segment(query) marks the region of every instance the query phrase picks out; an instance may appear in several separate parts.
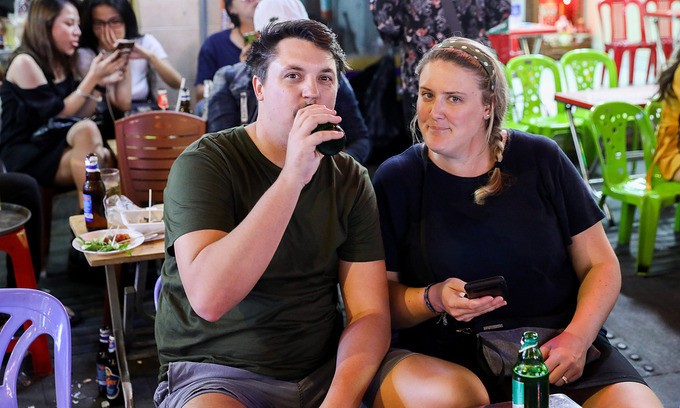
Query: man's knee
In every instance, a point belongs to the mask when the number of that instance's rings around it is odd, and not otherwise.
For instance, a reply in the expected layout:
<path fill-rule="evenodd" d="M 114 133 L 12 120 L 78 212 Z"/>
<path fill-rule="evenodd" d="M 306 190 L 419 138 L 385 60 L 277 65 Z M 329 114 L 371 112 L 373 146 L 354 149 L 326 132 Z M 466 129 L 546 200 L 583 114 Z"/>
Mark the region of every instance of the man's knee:
<path fill-rule="evenodd" d="M 375 407 L 387 407 L 396 405 L 409 406 L 448 407 L 469 406 L 479 406 L 488 404 L 489 400 L 487 392 L 478 377 L 464 367 L 432 357 L 423 355 L 414 355 L 400 361 L 385 378 L 381 385 L 375 401 Z"/>

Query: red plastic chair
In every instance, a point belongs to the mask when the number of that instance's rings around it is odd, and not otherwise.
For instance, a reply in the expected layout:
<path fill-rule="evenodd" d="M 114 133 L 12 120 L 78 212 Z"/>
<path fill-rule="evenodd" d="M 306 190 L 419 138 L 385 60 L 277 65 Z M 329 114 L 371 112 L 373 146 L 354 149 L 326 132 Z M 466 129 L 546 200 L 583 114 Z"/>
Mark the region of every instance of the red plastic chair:
<path fill-rule="evenodd" d="M 651 52 L 647 70 L 647 79 L 652 71 L 652 66 L 656 67 L 656 44 L 647 39 L 644 17 L 645 13 L 645 7 L 641 0 L 599 0 L 598 7 L 605 46 L 605 52 L 613 51 L 613 58 L 620 73 L 623 55 L 627 52 L 629 53 L 629 83 L 633 83 L 635 60 L 638 49 L 647 49 Z M 629 30 L 639 26 L 639 38 L 629 38 Z"/>
<path fill-rule="evenodd" d="M 498 34 L 487 34 L 492 48 L 496 51 L 498 59 L 505 65 L 511 59 L 517 56 L 525 54 L 519 48 L 518 40 L 511 38 L 509 33 L 502 33 Z"/>
<path fill-rule="evenodd" d="M 49 336 L 53 338 L 55 374 L 54 378 L 56 390 L 56 408 L 64 408 L 71 407 L 71 370 L 72 366 L 71 345 L 71 330 L 67 311 L 59 300 L 47 293 L 34 289 L 19 288 L 15 289 L 7 288 L 0 288 L 0 313 L 7 314 L 9 318 L 0 329 L 0 359 L 7 361 L 0 385 L 0 407 L 7 408 L 17 408 L 17 379 L 20 372 L 22 363 L 27 351 L 31 350 L 31 345 Z M 4 352 L 12 342 L 16 342 L 13 351 L 7 356 Z"/>
<path fill-rule="evenodd" d="M 7 253 L 11 260 L 13 267 L 15 280 L 17 287 L 34 289 L 37 287 L 26 232 L 22 224 L 16 228 L 6 231 L 0 235 L 0 251 Z M 40 377 L 46 376 L 52 373 L 52 365 L 50 358 L 47 337 L 41 336 L 29 347 L 32 357 L 33 372 L 35 376 Z M 13 349 L 15 343 L 10 343 L 8 351 Z M 15 206 L 12 204 L 4 203 L 3 207 Z M 30 211 L 23 209 L 28 212 L 26 220 L 30 219 Z"/>
<path fill-rule="evenodd" d="M 666 60 L 670 60 L 673 49 L 674 33 L 672 19 L 668 18 L 660 18 L 658 22 L 659 35 Z M 678 6 L 673 7 L 674 3 L 680 5 L 680 1 L 676 0 L 646 0 L 645 5 L 646 11 L 665 11 L 670 10 L 673 8 L 677 8 Z"/>

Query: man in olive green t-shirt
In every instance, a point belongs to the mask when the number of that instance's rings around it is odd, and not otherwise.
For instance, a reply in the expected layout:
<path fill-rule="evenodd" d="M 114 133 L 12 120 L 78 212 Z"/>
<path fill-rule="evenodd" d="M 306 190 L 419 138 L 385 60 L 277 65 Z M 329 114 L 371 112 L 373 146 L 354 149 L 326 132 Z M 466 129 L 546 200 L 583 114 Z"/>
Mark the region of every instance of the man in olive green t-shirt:
<path fill-rule="evenodd" d="M 168 378 L 168 364 L 190 361 L 227 365 L 278 379 L 293 381 L 303 378 L 337 357 L 337 391 L 331 396 L 343 406 L 357 405 L 389 346 L 389 315 L 383 254 L 374 195 L 366 170 L 344 153 L 327 157 L 315 150 L 318 143 L 343 136 L 339 131 L 312 132 L 318 124 L 342 120 L 328 106 L 334 106 L 338 72 L 346 66 L 340 47 L 324 50 L 310 41 L 286 37 L 279 42 L 275 58 L 264 54 L 264 46 L 253 45 L 254 70 L 264 69 L 253 81 L 259 103 L 259 120 L 248 126 L 206 136 L 186 150 L 173 166 L 165 193 L 167 257 L 162 270 L 163 288 L 159 305 L 156 333 L 161 363 L 161 379 Z M 342 315 L 338 312 L 336 285 L 339 281 L 346 307 L 349 330 L 342 335 Z M 235 398 L 214 390 L 193 398 L 192 403 Z M 327 30 L 310 21 L 306 30 Z"/>

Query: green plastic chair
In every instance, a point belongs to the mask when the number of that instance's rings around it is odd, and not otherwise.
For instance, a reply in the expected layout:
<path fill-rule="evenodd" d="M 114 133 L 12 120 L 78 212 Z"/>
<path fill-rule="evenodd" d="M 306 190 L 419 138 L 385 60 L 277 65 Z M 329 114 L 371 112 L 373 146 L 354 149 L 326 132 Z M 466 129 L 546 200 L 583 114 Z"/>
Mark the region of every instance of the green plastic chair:
<path fill-rule="evenodd" d="M 645 107 L 645 111 L 651 122 L 655 130 L 661 118 L 661 101 L 657 100 L 658 99 L 653 99 L 648 102 Z"/>
<path fill-rule="evenodd" d="M 589 48 L 570 50 L 562 56 L 560 60 L 560 65 L 565 81 L 565 89 L 569 91 L 579 91 L 597 89 L 604 87 L 613 88 L 618 87 L 618 71 L 615 63 L 609 54 L 601 51 Z M 583 146 L 584 158 L 591 171 L 595 168 L 595 148 L 592 143 L 592 138 L 584 136 L 581 140 Z M 575 116 L 580 118 L 585 122 L 587 126 L 590 126 L 590 110 L 576 107 L 573 111 Z"/>
<path fill-rule="evenodd" d="M 571 50 L 563 55 L 560 60 L 561 65 L 565 78 L 565 88 L 570 91 L 575 91 L 595 89 L 603 87 L 614 88 L 618 86 L 618 71 L 615 63 L 609 54 L 603 52 L 598 50 L 588 48 Z M 605 69 L 601 76 L 597 72 Z"/>
<path fill-rule="evenodd" d="M 530 132 L 530 126 L 519 122 L 514 119 L 514 108 L 515 104 L 514 99 L 512 95 L 510 95 L 509 100 L 507 111 L 502 124 L 501 127 L 505 129 L 513 129 L 520 130 L 526 132 Z"/>
<path fill-rule="evenodd" d="M 622 102 L 606 102 L 592 108 L 593 138 L 597 154 L 603 169 L 602 205 L 605 195 L 620 200 L 622 204 L 618 238 L 618 245 L 629 245 L 636 207 L 640 210 L 638 253 L 636 263 L 636 273 L 643 276 L 648 274 L 652 263 L 657 230 L 661 208 L 675 204 L 680 198 L 680 183 L 664 181 L 656 170 L 653 174 L 651 189 L 647 189 L 645 178 L 632 176 L 628 172 L 627 147 L 627 133 L 629 129 L 638 134 L 643 146 L 645 164 L 651 167 L 653 154 L 656 144 L 656 139 L 651 122 L 641 107 Z M 680 231 L 680 220 L 676 215 L 674 231 Z"/>
<path fill-rule="evenodd" d="M 569 121 L 564 104 L 558 103 L 556 113 L 550 116 L 547 107 L 548 101 L 541 100 L 541 96 L 550 99 L 549 103 L 554 104 L 554 93 L 552 97 L 544 91 L 546 85 L 544 81 L 552 77 L 555 92 L 563 91 L 560 74 L 557 62 L 553 59 L 539 54 L 529 54 L 515 57 L 508 61 L 506 68 L 506 74 L 510 90 L 511 100 L 517 101 L 521 99 L 522 103 L 515 109 L 520 115 L 513 120 L 529 127 L 527 131 L 553 138 L 557 136 L 567 136 L 571 134 L 569 127 Z M 582 118 L 575 117 L 574 123 L 579 134 L 584 138 L 589 132 L 589 128 Z M 569 138 L 569 147 L 571 147 L 571 139 Z M 577 153 L 580 147 L 575 146 Z M 564 143 L 563 148 L 568 147 Z"/>

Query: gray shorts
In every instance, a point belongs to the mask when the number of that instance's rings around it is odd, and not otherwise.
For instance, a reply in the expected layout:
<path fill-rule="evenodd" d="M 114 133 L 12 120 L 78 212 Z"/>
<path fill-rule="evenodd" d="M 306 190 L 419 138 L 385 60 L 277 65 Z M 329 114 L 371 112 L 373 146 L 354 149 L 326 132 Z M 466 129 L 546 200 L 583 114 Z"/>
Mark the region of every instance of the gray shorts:
<path fill-rule="evenodd" d="M 282 407 L 289 408 L 316 407 L 320 405 L 326 395 L 335 371 L 335 357 L 306 377 L 299 381 L 284 381 L 237 368 L 217 364 L 188 362 L 177 362 L 169 364 L 166 382 L 162 381 L 157 388 L 154 397 L 154 403 L 159 408 L 180 408 L 197 396 L 207 393 L 221 393 L 233 397 L 247 407 Z M 414 353 L 398 349 L 390 349 L 383 361 L 365 396 L 365 400 L 371 405 L 384 378 L 397 363 Z"/>

